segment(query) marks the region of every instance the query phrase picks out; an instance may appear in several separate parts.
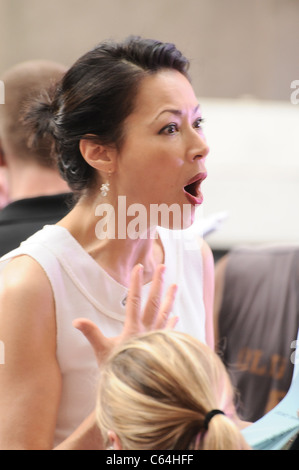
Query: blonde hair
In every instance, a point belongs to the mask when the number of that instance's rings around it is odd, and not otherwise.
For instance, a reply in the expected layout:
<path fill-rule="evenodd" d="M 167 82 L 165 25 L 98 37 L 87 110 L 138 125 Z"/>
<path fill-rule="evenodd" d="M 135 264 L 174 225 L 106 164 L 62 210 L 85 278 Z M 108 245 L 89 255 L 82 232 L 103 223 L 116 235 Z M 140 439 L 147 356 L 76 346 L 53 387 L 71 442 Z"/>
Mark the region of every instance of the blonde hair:
<path fill-rule="evenodd" d="M 188 335 L 170 330 L 162 330 L 144 334 L 128 341 L 117 349 L 104 365 L 101 375 L 97 406 L 97 418 L 98 424 L 106 441 L 110 429 L 117 434 L 124 450 L 193 450 L 198 449 L 211 450 L 241 450 L 249 448 L 235 422 L 237 418 L 234 405 L 234 394 L 229 377 L 221 360 L 210 348 Z M 218 414 L 210 421 L 207 432 L 204 427 L 205 416 L 213 409 L 221 409 L 226 415 Z"/>

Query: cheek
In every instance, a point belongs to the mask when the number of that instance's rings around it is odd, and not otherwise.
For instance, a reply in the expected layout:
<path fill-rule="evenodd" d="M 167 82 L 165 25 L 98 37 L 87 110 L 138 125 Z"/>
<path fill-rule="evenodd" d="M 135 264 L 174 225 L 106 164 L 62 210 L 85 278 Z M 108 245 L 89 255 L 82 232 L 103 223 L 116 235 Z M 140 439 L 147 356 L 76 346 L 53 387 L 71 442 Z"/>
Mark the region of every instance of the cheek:
<path fill-rule="evenodd" d="M 153 177 L 157 171 L 158 163 L 154 153 L 148 151 L 145 146 L 136 146 L 127 148 L 121 155 L 119 159 L 119 163 L 118 167 L 120 176 L 124 181 L 128 179 L 135 181 L 145 181 L 149 178 Z"/>
<path fill-rule="evenodd" d="M 145 138 L 134 142 L 128 142 L 119 156 L 119 173 L 122 185 L 134 192 L 151 193 L 153 198 L 157 196 L 160 198 L 164 191 L 176 191 L 180 184 L 181 174 L 183 159 L 179 158 L 177 146 L 170 142 L 162 145 Z"/>

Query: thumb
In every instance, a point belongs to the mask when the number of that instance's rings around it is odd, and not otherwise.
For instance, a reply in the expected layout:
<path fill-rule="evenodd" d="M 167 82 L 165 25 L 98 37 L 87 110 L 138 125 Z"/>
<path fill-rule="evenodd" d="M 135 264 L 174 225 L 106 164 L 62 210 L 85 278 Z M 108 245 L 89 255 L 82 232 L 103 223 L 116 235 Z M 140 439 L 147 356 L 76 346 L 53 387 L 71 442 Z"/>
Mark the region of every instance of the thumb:
<path fill-rule="evenodd" d="M 93 349 L 98 360 L 99 360 L 99 356 L 105 353 L 107 349 L 107 340 L 95 323 L 88 319 L 80 318 L 73 321 L 73 326 L 80 331 L 84 335 L 91 345 Z"/>

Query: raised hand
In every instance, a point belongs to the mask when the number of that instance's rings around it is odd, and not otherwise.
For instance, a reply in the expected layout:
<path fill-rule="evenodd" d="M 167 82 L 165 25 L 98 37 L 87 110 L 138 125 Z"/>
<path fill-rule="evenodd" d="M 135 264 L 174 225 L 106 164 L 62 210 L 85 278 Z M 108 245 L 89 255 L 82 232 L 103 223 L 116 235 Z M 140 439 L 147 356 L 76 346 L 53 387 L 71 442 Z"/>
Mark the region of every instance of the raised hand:
<path fill-rule="evenodd" d="M 170 318 L 170 314 L 173 306 L 177 290 L 177 286 L 173 284 L 169 288 L 164 299 L 162 299 L 163 281 L 165 269 L 165 265 L 159 265 L 154 274 L 151 287 L 147 301 L 143 311 L 141 307 L 141 294 L 143 282 L 143 265 L 136 265 L 132 271 L 129 291 L 126 304 L 126 314 L 124 326 L 122 333 L 118 337 L 109 338 L 105 337 L 97 326 L 90 320 L 83 318 L 74 320 L 73 325 L 84 334 L 92 346 L 99 365 L 100 366 L 105 358 L 117 344 L 132 336 L 151 330 L 169 328 L 174 328 L 178 320 L 177 316 Z"/>

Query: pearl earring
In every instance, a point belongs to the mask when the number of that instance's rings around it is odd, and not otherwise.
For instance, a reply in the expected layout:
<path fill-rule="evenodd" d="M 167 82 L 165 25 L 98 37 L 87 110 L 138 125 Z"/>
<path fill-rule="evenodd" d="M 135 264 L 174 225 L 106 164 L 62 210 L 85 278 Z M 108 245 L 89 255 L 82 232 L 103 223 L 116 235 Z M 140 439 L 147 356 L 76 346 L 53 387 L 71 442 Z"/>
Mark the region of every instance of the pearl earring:
<path fill-rule="evenodd" d="M 109 180 L 107 182 L 102 184 L 100 190 L 100 194 L 102 197 L 106 197 L 107 196 L 110 189 L 110 184 Z M 108 176 L 110 179 L 111 173 L 111 171 L 109 171 Z"/>
<path fill-rule="evenodd" d="M 100 193 L 102 197 L 106 197 L 110 189 L 110 183 L 108 182 L 102 184 L 100 189 Z"/>

